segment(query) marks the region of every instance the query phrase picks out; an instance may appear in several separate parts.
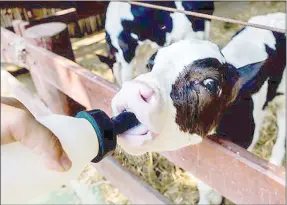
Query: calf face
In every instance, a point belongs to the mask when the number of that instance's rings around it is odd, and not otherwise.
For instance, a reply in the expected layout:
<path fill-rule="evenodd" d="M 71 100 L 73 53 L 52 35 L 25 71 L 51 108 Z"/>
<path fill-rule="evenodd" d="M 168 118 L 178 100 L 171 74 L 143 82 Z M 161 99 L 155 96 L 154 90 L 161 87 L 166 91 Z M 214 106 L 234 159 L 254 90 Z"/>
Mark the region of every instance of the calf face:
<path fill-rule="evenodd" d="M 200 143 L 203 137 L 213 132 L 219 122 L 221 115 L 228 106 L 236 98 L 240 84 L 240 76 L 236 69 L 232 66 L 226 63 L 224 58 L 216 45 L 208 41 L 192 40 L 183 40 L 161 49 L 151 57 L 149 65 L 150 72 L 137 77 L 132 81 L 124 83 L 122 88 L 115 96 L 112 101 L 112 106 L 114 114 L 116 115 L 126 110 L 135 113 L 141 125 L 126 132 L 119 136 L 118 141 L 121 146 L 128 152 L 132 154 L 142 154 L 148 151 L 158 151 L 175 150 L 188 145 Z"/>

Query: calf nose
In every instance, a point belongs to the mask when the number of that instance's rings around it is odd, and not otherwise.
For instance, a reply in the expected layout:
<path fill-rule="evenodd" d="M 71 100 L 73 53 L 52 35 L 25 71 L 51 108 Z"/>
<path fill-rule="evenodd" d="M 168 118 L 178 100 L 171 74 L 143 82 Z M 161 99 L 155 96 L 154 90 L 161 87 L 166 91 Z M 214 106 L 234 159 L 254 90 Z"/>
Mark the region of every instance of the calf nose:
<path fill-rule="evenodd" d="M 112 100 L 113 115 L 117 115 L 125 110 L 134 113 L 139 121 L 145 126 L 153 133 L 158 133 L 161 128 L 158 124 L 161 120 L 162 112 L 164 105 L 161 99 L 162 99 L 160 92 L 158 88 L 155 83 L 151 83 L 144 81 L 136 80 L 132 80 L 134 81 L 124 82 L 122 87 Z"/>
<path fill-rule="evenodd" d="M 113 111 L 115 115 L 127 110 L 135 113 L 137 117 L 141 117 L 141 116 L 150 114 L 151 113 L 155 110 L 157 109 L 159 102 L 158 95 L 155 89 L 152 88 L 152 87 L 145 83 L 140 81 L 132 80 L 134 81 L 124 82 L 122 87 L 119 92 L 115 95 L 112 101 L 112 103 Z"/>
<path fill-rule="evenodd" d="M 154 91 L 150 86 L 143 84 L 142 83 L 139 87 L 139 94 L 142 100 L 147 103 L 149 104 L 152 103 L 153 99 L 154 101 L 155 93 Z"/>

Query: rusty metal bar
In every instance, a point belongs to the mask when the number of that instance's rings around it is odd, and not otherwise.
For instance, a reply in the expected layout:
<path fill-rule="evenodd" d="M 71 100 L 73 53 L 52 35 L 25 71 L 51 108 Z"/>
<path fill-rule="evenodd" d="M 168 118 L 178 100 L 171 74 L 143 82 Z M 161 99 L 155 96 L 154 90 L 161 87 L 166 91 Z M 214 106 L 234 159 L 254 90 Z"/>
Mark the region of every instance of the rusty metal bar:
<path fill-rule="evenodd" d="M 133 5 L 141 6 L 149 8 L 157 9 L 158 10 L 162 10 L 170 12 L 177 12 L 192 16 L 194 16 L 207 19 L 216 20 L 237 24 L 259 28 L 273 31 L 281 33 L 286 33 L 286 30 L 281 29 L 268 26 L 261 25 L 252 23 L 250 23 L 238 20 L 211 15 L 195 12 L 190 11 L 186 11 L 163 6 L 155 5 L 154 5 L 147 3 L 133 1 L 129 1 L 127 2 Z"/>

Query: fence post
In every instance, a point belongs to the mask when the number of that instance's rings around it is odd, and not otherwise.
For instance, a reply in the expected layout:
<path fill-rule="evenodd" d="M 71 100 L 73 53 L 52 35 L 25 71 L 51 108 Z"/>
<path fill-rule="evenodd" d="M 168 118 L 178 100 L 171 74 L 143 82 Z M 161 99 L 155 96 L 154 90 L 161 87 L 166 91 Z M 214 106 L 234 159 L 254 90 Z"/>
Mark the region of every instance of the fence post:
<path fill-rule="evenodd" d="M 27 39 L 33 43 L 41 47 L 43 47 L 55 53 L 73 61 L 75 61 L 74 53 L 73 52 L 72 47 L 69 36 L 68 29 L 67 25 L 63 23 L 57 22 L 50 22 L 52 23 L 48 23 L 40 24 L 30 27 L 24 31 L 23 37 Z"/>
<path fill-rule="evenodd" d="M 70 110 L 68 101 L 66 95 L 61 92 L 44 80 L 40 73 L 37 70 L 39 65 L 33 63 L 30 67 L 30 73 L 35 86 L 37 91 L 37 95 L 43 100 L 46 105 L 53 113 L 58 114 L 66 115 L 70 115 Z"/>
<path fill-rule="evenodd" d="M 44 48 L 73 61 L 75 61 L 75 59 L 70 40 L 67 25 L 63 23 L 55 22 L 40 24 L 31 27 L 24 31 L 23 36 L 28 40 L 34 44 Z M 36 86 L 37 91 L 39 96 L 47 103 L 47 105 L 53 112 L 61 114 L 75 115 L 78 111 L 86 109 L 78 103 L 55 88 L 45 81 L 44 77 L 37 72 L 37 66 L 41 66 L 39 64 L 36 66 L 33 64 L 30 72 L 33 80 Z"/>
<path fill-rule="evenodd" d="M 22 20 L 14 20 L 13 22 L 12 20 L 12 25 L 15 33 L 18 35 L 23 36 L 24 30 L 25 32 L 26 26 L 30 25 L 28 24 L 30 23 Z"/>

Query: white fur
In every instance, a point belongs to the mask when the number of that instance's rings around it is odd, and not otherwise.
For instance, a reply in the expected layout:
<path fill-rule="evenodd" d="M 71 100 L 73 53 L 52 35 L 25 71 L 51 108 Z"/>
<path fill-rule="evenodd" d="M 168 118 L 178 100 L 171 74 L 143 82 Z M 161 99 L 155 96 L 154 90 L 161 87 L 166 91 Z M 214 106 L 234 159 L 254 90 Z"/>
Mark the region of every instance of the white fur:
<path fill-rule="evenodd" d="M 123 2 L 110 2 L 110 3 L 107 9 L 106 15 L 106 19 L 105 28 L 106 30 L 110 35 L 112 45 L 119 51 L 116 55 L 115 57 L 118 65 L 114 65 L 113 69 L 117 70 L 114 73 L 117 83 L 120 84 L 122 83 L 122 80 L 124 80 L 132 78 L 132 70 L 130 65 L 124 59 L 122 50 L 121 50 L 119 45 L 118 36 L 123 30 L 123 28 L 121 22 L 122 19 L 133 21 L 134 17 L 131 12 L 131 6 L 129 3 Z"/>
<path fill-rule="evenodd" d="M 222 50 L 223 55 L 224 55 L 228 62 L 232 64 L 236 67 L 241 67 L 252 63 L 266 60 L 268 56 L 266 52 L 265 53 L 265 48 L 264 43 L 273 49 L 275 49 L 275 39 L 271 31 L 252 27 L 246 27 L 241 33 L 233 38 Z M 285 29 L 285 21 L 286 15 L 283 13 L 276 13 L 260 16 L 256 16 L 251 18 L 248 22 L 255 23 L 263 25 L 276 27 L 281 29 Z"/>
<path fill-rule="evenodd" d="M 262 86 L 259 91 L 252 96 L 253 101 L 254 105 L 253 113 L 252 113 L 254 118 L 255 128 L 253 137 L 251 145 L 248 147 L 248 151 L 252 151 L 254 148 L 254 147 L 258 141 L 260 136 L 261 125 L 265 116 L 267 111 L 266 110 L 262 110 L 266 98 L 268 86 L 268 82 L 266 81 Z"/>

